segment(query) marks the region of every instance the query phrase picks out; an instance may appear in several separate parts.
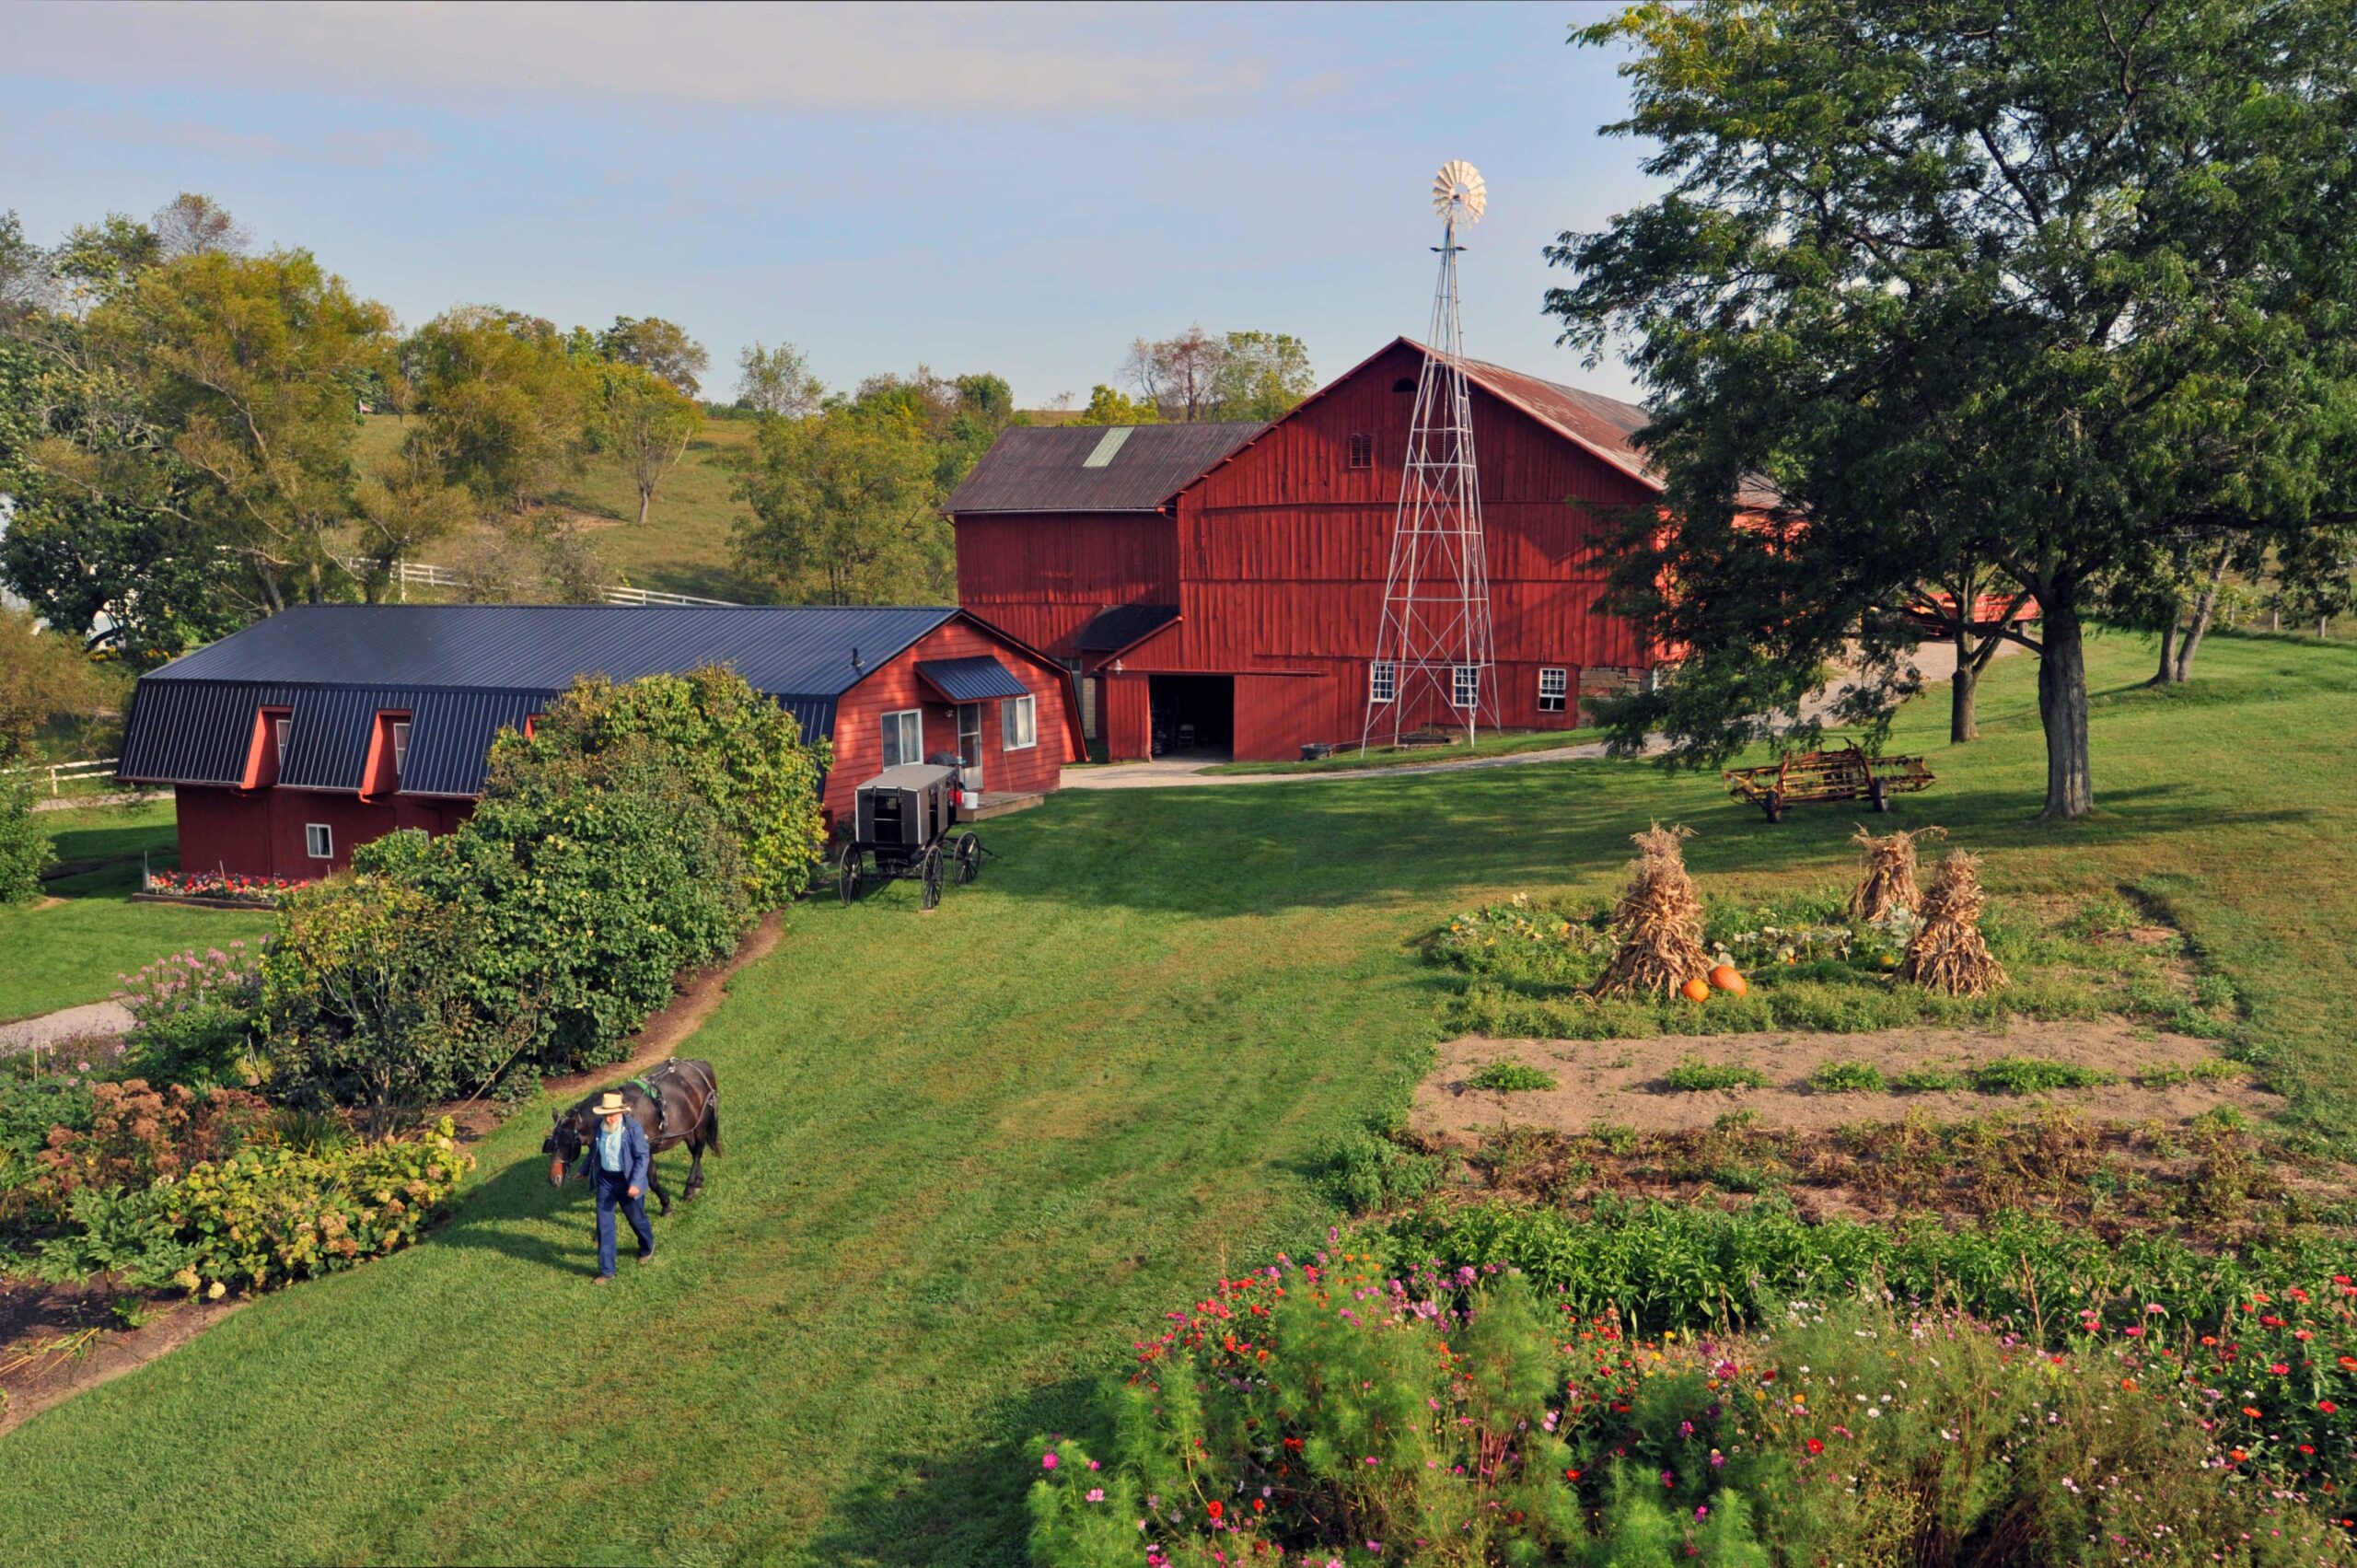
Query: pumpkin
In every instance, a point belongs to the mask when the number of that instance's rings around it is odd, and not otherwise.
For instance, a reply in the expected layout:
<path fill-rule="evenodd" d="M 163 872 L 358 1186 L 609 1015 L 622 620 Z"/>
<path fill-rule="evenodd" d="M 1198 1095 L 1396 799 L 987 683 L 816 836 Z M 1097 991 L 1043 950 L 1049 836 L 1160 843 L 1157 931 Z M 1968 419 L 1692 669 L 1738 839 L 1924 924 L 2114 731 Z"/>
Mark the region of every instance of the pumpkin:
<path fill-rule="evenodd" d="M 1878 958 L 1878 967 L 1886 971 L 1897 969 L 1900 961 L 1898 956 L 1893 952 L 1884 951 Z"/>
<path fill-rule="evenodd" d="M 1681 988 L 1682 993 L 1691 1002 L 1699 1004 L 1708 1001 L 1712 989 L 1709 981 L 1700 977 L 1688 979 Z"/>
<path fill-rule="evenodd" d="M 1742 974 L 1730 964 L 1720 964 L 1711 970 L 1708 977 L 1709 985 L 1716 989 L 1736 995 L 1742 995 L 1747 992 L 1747 983 Z"/>

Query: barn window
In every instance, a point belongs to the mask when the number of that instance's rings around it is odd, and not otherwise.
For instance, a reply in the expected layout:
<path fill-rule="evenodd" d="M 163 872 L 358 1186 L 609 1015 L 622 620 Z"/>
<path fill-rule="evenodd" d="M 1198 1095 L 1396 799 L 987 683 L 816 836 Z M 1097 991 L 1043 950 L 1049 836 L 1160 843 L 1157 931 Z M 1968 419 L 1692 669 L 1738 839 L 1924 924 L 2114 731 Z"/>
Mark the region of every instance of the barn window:
<path fill-rule="evenodd" d="M 1544 713 L 1560 713 L 1565 711 L 1568 687 L 1568 670 L 1563 668 L 1542 668 L 1538 672 L 1538 709 Z"/>
<path fill-rule="evenodd" d="M 273 730 L 277 761 L 283 767 L 291 728 L 291 717 L 281 717 L 274 720 Z"/>
<path fill-rule="evenodd" d="M 1002 701 L 1003 749 L 1009 750 L 1031 749 L 1037 745 L 1036 724 L 1036 697 L 1027 695 Z"/>
<path fill-rule="evenodd" d="M 407 720 L 395 720 L 390 726 L 394 759 L 394 775 L 397 782 L 406 775 L 406 756 L 409 749 L 411 731 L 411 722 Z"/>
<path fill-rule="evenodd" d="M 1395 381 L 1392 389 L 1395 394 L 1414 392 L 1417 389 L 1417 381 L 1412 377 L 1402 377 Z"/>
<path fill-rule="evenodd" d="M 1480 670 L 1478 666 L 1459 665 L 1452 668 L 1452 699 L 1454 706 L 1461 710 L 1473 710 L 1478 704 Z"/>
<path fill-rule="evenodd" d="M 1378 706 L 1394 702 L 1397 694 L 1397 668 L 1395 662 L 1377 660 L 1370 664 L 1369 695 L 1370 704 Z"/>
<path fill-rule="evenodd" d="M 1349 436 L 1348 450 L 1348 467 L 1353 470 L 1371 469 L 1372 465 L 1372 436 L 1363 433 L 1354 433 Z"/>
<path fill-rule="evenodd" d="M 883 766 L 888 768 L 904 763 L 920 762 L 923 759 L 922 710 L 903 710 L 886 714 L 882 716 Z"/>
<path fill-rule="evenodd" d="M 333 858 L 331 826 L 321 823 L 308 823 L 305 827 L 307 852 L 309 858 L 325 860 Z"/>

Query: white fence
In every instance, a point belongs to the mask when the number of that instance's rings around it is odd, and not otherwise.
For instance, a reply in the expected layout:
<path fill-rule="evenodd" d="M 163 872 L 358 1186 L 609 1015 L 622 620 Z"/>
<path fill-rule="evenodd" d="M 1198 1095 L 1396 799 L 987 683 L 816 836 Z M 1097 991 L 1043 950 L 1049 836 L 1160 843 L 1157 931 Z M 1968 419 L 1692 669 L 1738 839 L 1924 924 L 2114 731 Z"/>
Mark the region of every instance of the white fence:
<path fill-rule="evenodd" d="M 37 765 L 7 770 L 12 774 L 46 774 L 52 797 L 61 796 L 61 781 L 73 781 L 111 773 L 121 761 L 119 758 L 80 761 L 52 765 Z"/>
<path fill-rule="evenodd" d="M 702 606 L 735 607 L 737 602 L 615 585 L 601 590 L 606 603 L 632 606 Z M 465 582 L 459 574 L 441 565 L 403 561 L 395 563 L 391 577 L 401 598 L 405 601 L 407 587 L 412 584 L 437 587 L 461 587 Z M 355 560 L 342 563 L 357 576 L 365 563 Z"/>

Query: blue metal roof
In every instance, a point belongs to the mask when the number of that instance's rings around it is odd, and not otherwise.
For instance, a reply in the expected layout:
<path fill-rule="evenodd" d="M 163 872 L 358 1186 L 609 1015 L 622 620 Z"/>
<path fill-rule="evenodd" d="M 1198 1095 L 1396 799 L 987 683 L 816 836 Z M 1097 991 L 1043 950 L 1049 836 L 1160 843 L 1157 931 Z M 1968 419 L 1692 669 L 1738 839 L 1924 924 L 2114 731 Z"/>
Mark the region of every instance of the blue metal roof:
<path fill-rule="evenodd" d="M 954 702 L 971 702 L 1028 695 L 1028 688 L 994 656 L 981 655 L 940 660 L 919 660 L 915 668 L 919 676 Z"/>
<path fill-rule="evenodd" d="M 267 619 L 142 677 L 134 696 L 118 776 L 141 783 L 239 784 L 259 709 L 286 707 L 293 714 L 279 783 L 288 787 L 354 791 L 359 787 L 375 714 L 408 711 L 412 727 L 403 793 L 462 796 L 480 794 L 488 746 L 500 726 L 517 726 L 585 673 L 620 680 L 725 663 L 794 714 L 808 738 L 830 737 L 839 697 L 958 611 L 941 607 L 589 607 L 583 606 L 303 606 Z"/>

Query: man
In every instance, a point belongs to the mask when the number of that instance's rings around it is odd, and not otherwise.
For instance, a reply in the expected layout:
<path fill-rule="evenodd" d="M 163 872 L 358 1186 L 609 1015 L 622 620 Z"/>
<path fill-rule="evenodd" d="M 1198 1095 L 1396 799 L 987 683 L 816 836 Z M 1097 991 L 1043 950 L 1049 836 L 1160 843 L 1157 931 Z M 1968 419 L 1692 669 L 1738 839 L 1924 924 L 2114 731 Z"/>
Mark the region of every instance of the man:
<path fill-rule="evenodd" d="M 644 1263 L 653 1257 L 654 1238 L 643 1202 L 651 1167 L 651 1150 L 644 1130 L 627 1114 L 626 1103 L 620 1092 L 607 1091 L 592 1109 L 601 1124 L 585 1152 L 585 1163 L 594 1186 L 598 1260 L 598 1284 L 602 1284 L 613 1278 L 617 1266 L 617 1233 L 614 1214 L 619 1205 L 640 1244 L 638 1260 Z"/>

